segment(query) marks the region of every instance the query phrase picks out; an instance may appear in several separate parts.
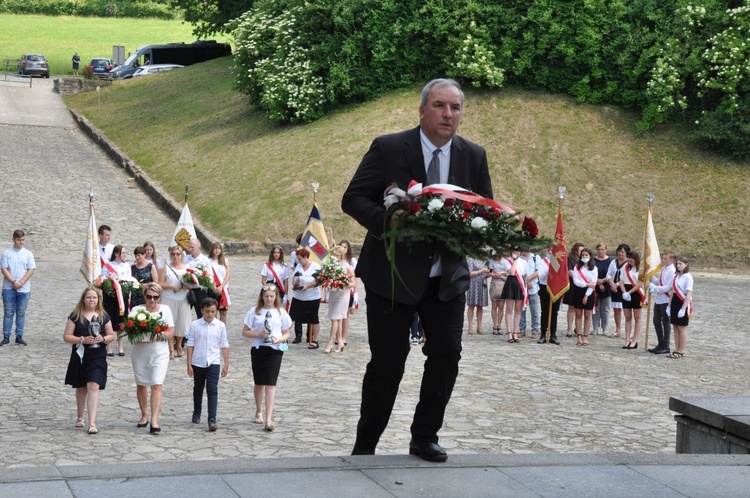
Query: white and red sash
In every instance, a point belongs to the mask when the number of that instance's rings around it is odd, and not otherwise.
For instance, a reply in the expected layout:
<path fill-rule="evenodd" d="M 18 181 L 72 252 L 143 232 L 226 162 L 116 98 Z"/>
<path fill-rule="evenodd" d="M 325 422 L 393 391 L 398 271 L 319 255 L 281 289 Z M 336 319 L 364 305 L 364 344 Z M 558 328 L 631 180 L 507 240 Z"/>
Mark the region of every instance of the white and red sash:
<path fill-rule="evenodd" d="M 272 264 L 268 262 L 265 262 L 265 266 L 270 272 L 274 279 L 274 282 L 279 289 L 283 296 L 287 297 L 286 296 L 287 293 L 282 280 L 275 271 Z M 285 309 L 288 313 L 290 306 L 290 300 L 286 298 Z"/>
<path fill-rule="evenodd" d="M 630 271 L 630 266 L 628 263 L 625 267 L 625 274 L 628 280 L 629 285 L 631 285 L 634 289 L 637 285 L 637 282 L 634 282 Z M 638 290 L 638 294 L 640 295 L 642 304 L 646 302 L 646 297 L 641 287 Z"/>
<path fill-rule="evenodd" d="M 659 277 L 659 285 L 660 287 L 663 286 L 663 281 L 662 277 L 665 270 L 664 269 L 660 272 Z M 670 297 L 670 292 L 668 291 L 665 293 L 666 297 Z"/>
<path fill-rule="evenodd" d="M 110 273 L 108 278 L 112 281 L 112 285 L 118 302 L 119 313 L 122 317 L 125 313 L 125 304 L 121 286 L 117 278 L 118 277 L 118 273 L 110 263 L 105 261 L 101 259 L 102 266 L 106 268 Z"/>
<path fill-rule="evenodd" d="M 219 307 L 228 307 L 229 305 L 228 295 L 226 287 L 222 289 L 219 301 Z M 215 288 L 217 288 L 222 285 L 222 283 L 215 269 L 212 264 L 212 271 Z"/>
<path fill-rule="evenodd" d="M 680 291 L 677 285 L 677 281 L 680 275 L 675 275 L 673 282 L 673 287 L 674 295 L 680 299 L 684 304 L 686 297 Z M 688 304 L 687 313 L 687 317 L 692 317 L 693 311 L 693 305 L 691 300 Z"/>
<path fill-rule="evenodd" d="M 590 283 L 585 274 L 577 264 L 576 266 L 576 270 L 578 274 L 584 282 L 589 283 Z M 597 304 L 596 300 L 597 294 L 595 290 L 592 292 L 594 303 L 593 312 L 596 312 L 596 304 Z"/>
<path fill-rule="evenodd" d="M 528 292 L 525 280 L 523 277 L 516 272 L 516 277 L 522 290 L 523 296 L 523 305 L 525 308 L 528 304 Z M 515 261 L 510 258 L 507 258 L 506 261 L 510 263 L 512 269 Z"/>

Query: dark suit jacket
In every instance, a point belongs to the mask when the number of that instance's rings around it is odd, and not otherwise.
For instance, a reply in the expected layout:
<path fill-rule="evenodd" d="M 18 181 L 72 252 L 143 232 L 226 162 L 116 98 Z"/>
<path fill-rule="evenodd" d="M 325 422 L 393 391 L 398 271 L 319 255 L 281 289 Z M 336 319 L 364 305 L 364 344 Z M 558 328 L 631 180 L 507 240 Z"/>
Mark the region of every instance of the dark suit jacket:
<path fill-rule="evenodd" d="M 376 138 L 362 160 L 342 200 L 342 209 L 368 230 L 358 262 L 356 272 L 365 284 L 369 292 L 374 292 L 383 297 L 390 297 L 393 289 L 396 303 L 414 304 L 420 300 L 427 284 L 436 249 L 440 255 L 442 266 L 442 276 L 439 293 L 440 300 L 448 301 L 464 293 L 469 286 L 469 270 L 464 256 L 455 255 L 434 244 L 425 243 L 411 246 L 411 250 L 404 244 L 398 244 L 396 252 L 396 266 L 406 286 L 394 275 L 395 287 L 393 287 L 384 241 L 381 237 L 386 229 L 387 222 L 383 199 L 385 189 L 394 183 L 405 190 L 411 180 L 426 183 L 425 162 L 423 156 L 418 127 L 411 130 Z M 485 149 L 456 135 L 452 140 L 449 177 L 448 182 L 468 189 L 485 197 L 493 197 Z"/>

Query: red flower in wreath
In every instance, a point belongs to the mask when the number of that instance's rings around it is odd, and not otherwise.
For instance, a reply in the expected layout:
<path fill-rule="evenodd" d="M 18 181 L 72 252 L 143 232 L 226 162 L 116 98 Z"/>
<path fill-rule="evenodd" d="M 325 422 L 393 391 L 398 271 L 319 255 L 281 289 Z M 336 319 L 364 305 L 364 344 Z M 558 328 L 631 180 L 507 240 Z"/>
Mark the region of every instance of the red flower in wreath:
<path fill-rule="evenodd" d="M 411 202 L 408 207 L 410 214 L 412 214 L 413 215 L 422 210 L 422 208 L 418 202 Z"/>
<path fill-rule="evenodd" d="M 523 221 L 522 226 L 523 231 L 527 232 L 531 238 L 536 238 L 539 232 L 536 222 L 532 218 L 528 217 L 524 217 Z"/>
<path fill-rule="evenodd" d="M 119 326 L 119 330 L 123 330 L 125 329 L 125 325 L 124 324 L 120 324 Z"/>
<path fill-rule="evenodd" d="M 134 324 L 133 320 L 129 320 L 127 323 L 127 327 L 129 328 L 133 327 Z"/>
<path fill-rule="evenodd" d="M 465 220 L 466 219 L 470 218 L 471 214 L 469 213 L 471 212 L 465 211 L 462 212 L 462 216 Z"/>
<path fill-rule="evenodd" d="M 473 206 L 470 202 L 464 201 L 462 203 L 464 208 L 468 210 L 470 210 Z"/>
<path fill-rule="evenodd" d="M 145 328 L 147 327 L 147 323 L 145 322 L 140 322 L 139 326 L 141 327 L 139 328 Z"/>
<path fill-rule="evenodd" d="M 446 198 L 444 202 L 444 206 L 448 207 L 452 207 L 455 206 L 456 202 L 457 201 L 453 198 Z"/>

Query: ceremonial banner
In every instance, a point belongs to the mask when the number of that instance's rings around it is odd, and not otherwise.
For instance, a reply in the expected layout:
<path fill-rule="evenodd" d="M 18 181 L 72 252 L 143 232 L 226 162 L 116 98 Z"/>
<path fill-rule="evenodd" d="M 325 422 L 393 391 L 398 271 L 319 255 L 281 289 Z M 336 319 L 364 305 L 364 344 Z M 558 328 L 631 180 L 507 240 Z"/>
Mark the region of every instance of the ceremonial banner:
<path fill-rule="evenodd" d="M 329 246 L 321 216 L 316 203 L 314 203 L 300 244 L 301 248 L 307 248 L 311 254 L 310 256 L 311 260 L 320 263 L 328 254 Z"/>
<path fill-rule="evenodd" d="M 648 283 L 653 276 L 662 268 L 661 259 L 653 225 L 652 216 L 652 209 L 649 205 L 647 212 L 646 228 L 644 238 L 643 254 L 641 268 L 639 276 L 639 280 Z"/>
<path fill-rule="evenodd" d="M 93 203 L 89 203 L 90 213 L 87 233 L 80 272 L 89 285 L 94 285 L 101 277 L 101 263 L 99 255 L 99 248 L 97 234 L 97 228 Z"/>
<path fill-rule="evenodd" d="M 189 208 L 186 202 L 179 219 L 172 239 L 170 243 L 170 247 L 177 245 L 181 246 L 186 252 L 188 249 L 191 238 L 196 238 L 196 233 Z"/>
<path fill-rule="evenodd" d="M 557 225 L 555 235 L 555 244 L 552 251 L 552 255 L 547 283 L 547 290 L 553 302 L 561 298 L 565 292 L 569 289 L 568 262 L 561 204 L 559 202 Z"/>

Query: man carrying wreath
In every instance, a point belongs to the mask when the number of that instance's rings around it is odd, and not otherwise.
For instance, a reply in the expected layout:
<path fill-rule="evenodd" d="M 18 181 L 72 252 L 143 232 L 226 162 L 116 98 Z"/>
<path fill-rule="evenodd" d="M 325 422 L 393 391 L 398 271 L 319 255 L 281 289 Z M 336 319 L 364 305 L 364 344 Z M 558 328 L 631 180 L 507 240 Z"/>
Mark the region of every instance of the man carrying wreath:
<path fill-rule="evenodd" d="M 422 350 L 426 357 L 419 400 L 413 419 L 409 453 L 430 461 L 447 461 L 447 454 L 438 444 L 438 433 L 458 374 L 466 290 L 470 283 L 469 271 L 465 257 L 446 250 L 442 243 L 422 242 L 411 245 L 397 243 L 395 249 L 395 272 L 392 272 L 383 237 L 392 225 L 383 203 L 384 191 L 394 183 L 405 190 L 412 180 L 426 184 L 451 183 L 485 197 L 493 198 L 485 149 L 456 135 L 464 102 L 464 96 L 459 84 L 451 79 L 435 79 L 422 89 L 418 128 L 376 138 L 362 160 L 342 200 L 342 209 L 368 230 L 356 270 L 366 289 L 368 332 L 371 357 L 364 376 L 361 409 L 353 455 L 373 454 L 391 414 L 410 348 L 409 329 L 416 311 L 424 328 L 426 342 Z"/>

